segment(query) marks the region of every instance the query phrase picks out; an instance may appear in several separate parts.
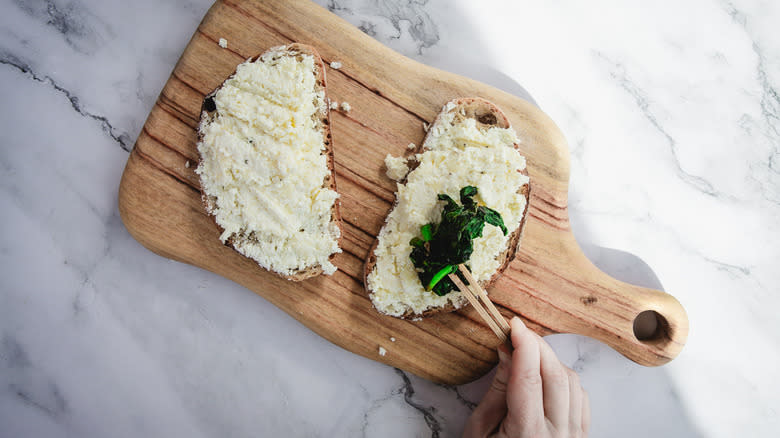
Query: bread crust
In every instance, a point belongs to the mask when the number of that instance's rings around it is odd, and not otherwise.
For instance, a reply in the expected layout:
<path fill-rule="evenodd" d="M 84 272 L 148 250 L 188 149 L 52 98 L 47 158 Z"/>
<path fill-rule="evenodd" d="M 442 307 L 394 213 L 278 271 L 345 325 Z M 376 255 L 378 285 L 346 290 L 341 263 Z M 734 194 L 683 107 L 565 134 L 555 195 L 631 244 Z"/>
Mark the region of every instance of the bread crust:
<path fill-rule="evenodd" d="M 323 60 L 315 48 L 309 45 L 298 43 L 294 43 L 284 46 L 274 47 L 249 59 L 250 62 L 254 62 L 266 53 L 271 51 L 278 52 L 284 52 L 293 55 L 311 55 L 315 62 L 316 88 L 324 93 L 324 104 L 317 115 L 320 119 L 320 128 L 323 138 L 329 173 L 321 185 L 337 192 L 334 158 L 330 120 L 330 111 L 326 83 L 326 72 Z M 216 109 L 209 111 L 207 101 L 213 98 L 222 87 L 221 85 L 204 97 L 201 109 L 201 119 L 198 132 L 198 143 L 203 140 L 201 127 L 212 120 L 216 113 Z M 270 271 L 288 280 L 295 281 L 301 281 L 323 274 L 323 269 L 321 265 L 316 265 L 303 270 L 296 271 L 291 275 L 285 275 L 274 271 Z M 342 221 L 340 210 L 340 199 L 337 198 L 331 210 L 331 222 L 335 223 L 339 229 L 338 247 L 341 247 Z M 216 217 L 211 211 L 207 195 L 202 184 L 200 189 L 202 203 L 208 214 L 221 233 L 224 229 L 216 222 Z M 231 236 L 224 244 L 235 250 L 234 240 Z M 335 256 L 335 252 L 328 259 L 332 261 Z M 236 69 L 230 76 L 231 77 L 236 73 Z M 204 157 L 200 157 L 200 165 Z"/>
<path fill-rule="evenodd" d="M 480 98 L 461 98 L 450 101 L 456 106 L 450 111 L 443 111 L 438 114 L 431 127 L 435 126 L 444 114 L 453 111 L 459 112 L 463 110 L 463 117 L 476 119 L 478 124 L 484 126 L 495 126 L 501 128 L 507 128 L 511 126 L 507 117 L 495 104 Z M 507 249 L 499 255 L 500 265 L 496 272 L 486 281 L 479 282 L 480 286 L 489 294 L 488 290 L 507 268 L 516 255 L 526 220 L 528 207 L 530 200 L 530 184 L 526 183 L 520 187 L 517 193 L 526 198 L 525 207 L 518 227 L 510 234 L 507 245 Z M 455 307 L 452 303 L 448 303 L 444 306 L 428 309 L 422 313 L 416 313 L 409 310 L 398 317 L 402 319 L 416 319 L 428 317 L 436 314 L 454 311 L 461 307 Z M 369 288 L 367 280 L 376 263 L 375 250 L 378 244 L 378 236 L 374 240 L 364 265 L 363 280 L 366 292 L 370 295 L 372 292 Z M 424 152 L 424 145 L 430 134 L 430 129 L 423 142 L 413 150 L 413 154 L 418 154 Z M 416 169 L 419 163 L 415 162 L 410 166 L 409 174 Z M 528 177 L 527 168 L 520 172 Z M 519 151 L 519 144 L 515 143 L 514 148 Z M 393 209 L 397 207 L 398 199 L 396 198 Z M 407 176 L 400 183 L 406 184 Z"/>

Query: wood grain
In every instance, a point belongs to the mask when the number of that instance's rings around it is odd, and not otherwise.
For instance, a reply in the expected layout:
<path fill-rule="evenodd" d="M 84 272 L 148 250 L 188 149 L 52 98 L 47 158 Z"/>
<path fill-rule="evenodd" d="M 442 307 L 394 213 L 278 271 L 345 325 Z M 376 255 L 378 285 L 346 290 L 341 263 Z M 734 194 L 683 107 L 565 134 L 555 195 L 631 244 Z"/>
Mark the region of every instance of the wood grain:
<path fill-rule="evenodd" d="M 395 183 L 384 176 L 383 159 L 386 154 L 403 155 L 409 142 L 419 143 L 424 137 L 423 122 L 431 122 L 445 102 L 458 97 L 478 96 L 493 101 L 506 113 L 522 139 L 522 153 L 527 157 L 532 191 L 525 233 L 515 261 L 489 292 L 504 316 L 520 315 L 539 334 L 563 332 L 583 334 L 602 341 L 642 365 L 660 365 L 674 358 L 685 344 L 689 325 L 683 307 L 669 294 L 620 282 L 599 271 L 583 254 L 572 235 L 567 210 L 569 151 L 561 132 L 547 116 L 528 102 L 475 81 L 422 65 L 393 52 L 321 7 L 306 1 L 241 1 L 217 0 L 200 24 L 152 109 L 125 167 L 119 191 L 119 211 L 128 230 L 142 245 L 163 256 L 198 266 L 233 280 L 260 295 L 326 339 L 354 353 L 395 366 L 434 381 L 457 384 L 476 379 L 495 366 L 497 339 L 471 308 L 414 322 L 378 315 L 363 289 L 361 273 L 364 259 L 393 202 Z M 352 104 L 350 113 L 333 112 L 331 117 L 338 187 L 344 224 L 342 244 L 344 252 L 336 257 L 338 273 L 295 283 L 278 278 L 219 242 L 217 229 L 200 204 L 198 179 L 191 165 L 197 162 L 196 131 L 203 97 L 224 81 L 240 62 L 275 45 L 299 42 L 315 46 L 327 63 L 338 60 L 343 68 L 326 70 L 330 97 Z M 658 312 L 660 324 L 655 336 L 640 342 L 633 333 L 634 318 L 646 309 Z M 228 50 L 218 47 L 219 38 L 228 39 Z M 388 350 L 385 356 L 378 355 L 380 345 Z"/>

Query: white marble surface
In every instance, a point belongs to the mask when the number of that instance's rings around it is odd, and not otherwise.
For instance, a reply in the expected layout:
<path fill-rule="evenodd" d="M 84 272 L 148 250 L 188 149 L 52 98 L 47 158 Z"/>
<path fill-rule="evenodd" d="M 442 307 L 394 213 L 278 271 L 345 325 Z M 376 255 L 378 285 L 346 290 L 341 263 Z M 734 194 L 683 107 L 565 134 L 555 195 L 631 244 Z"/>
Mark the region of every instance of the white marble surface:
<path fill-rule="evenodd" d="M 91 436 L 458 436 L 468 414 L 489 383 L 489 377 L 458 388 L 440 386 L 352 354 L 329 344 L 259 297 L 218 276 L 152 255 L 129 236 L 117 215 L 117 184 L 129 151 L 166 78 L 210 2 L 206 0 L 39 0 L 0 1 L 0 219 L 0 437 Z M 780 54 L 780 5 L 772 1 L 494 1 L 319 1 L 399 53 L 522 93 L 521 84 L 560 126 L 572 151 L 570 210 L 575 234 L 595 263 L 619 278 L 668 290 L 686 306 L 692 326 L 688 343 L 678 359 L 661 368 L 641 368 L 596 341 L 566 334 L 548 338 L 563 360 L 580 372 L 593 404 L 593 437 L 770 437 L 780 431 L 780 287 Z"/>

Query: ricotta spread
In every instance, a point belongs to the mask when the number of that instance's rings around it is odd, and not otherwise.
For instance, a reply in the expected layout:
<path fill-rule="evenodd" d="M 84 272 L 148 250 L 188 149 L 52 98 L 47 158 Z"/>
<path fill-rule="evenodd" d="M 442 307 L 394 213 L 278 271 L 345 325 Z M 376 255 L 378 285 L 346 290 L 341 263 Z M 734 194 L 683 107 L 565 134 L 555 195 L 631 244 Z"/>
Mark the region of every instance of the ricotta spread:
<path fill-rule="evenodd" d="M 238 252 L 257 261 L 262 267 L 287 276 L 319 265 L 327 275 L 334 273 L 337 268 L 328 260 L 331 255 L 341 251 L 338 246 L 340 230 L 331 217 L 338 194 L 325 184 L 330 175 L 322 130 L 322 119 L 327 110 L 324 93 L 317 85 L 315 58 L 311 55 L 290 53 L 283 48 L 271 49 L 254 62 L 247 61 L 238 66 L 235 74 L 227 80 L 213 98 L 217 110 L 211 114 L 204 112 L 198 147 L 202 159 L 196 171 L 200 176 L 209 211 L 223 230 L 220 241 L 229 241 Z"/>
<path fill-rule="evenodd" d="M 406 176 L 409 171 L 406 158 L 402 157 L 393 157 L 392 155 L 388 154 L 385 158 L 384 162 L 386 167 L 386 175 L 391 179 L 395 181 L 401 181 Z"/>
<path fill-rule="evenodd" d="M 528 182 L 528 177 L 520 173 L 526 166 L 526 160 L 513 146 L 520 141 L 513 129 L 480 126 L 474 118 L 463 117 L 451 103 L 443 108 L 444 113 L 430 129 L 421 153 L 417 155 L 418 167 L 407 175 L 406 185 L 398 184 L 397 201 L 378 237 L 378 244 L 375 250 L 376 264 L 366 278 L 374 306 L 381 312 L 394 316 L 400 316 L 410 311 L 416 314 L 450 304 L 460 308 L 467 301 L 460 292 L 454 291 L 444 296 L 439 296 L 423 288 L 410 258 L 411 247 L 408 241 L 419 236 L 421 226 L 431 222 L 439 222 L 444 203 L 437 200 L 437 194 L 444 193 L 459 200 L 459 190 L 469 184 L 478 187 L 477 202 L 499 212 L 509 232 L 505 237 L 498 227 L 486 226 L 482 237 L 474 240 L 474 251 L 469 262 L 474 276 L 478 281 L 487 281 L 499 267 L 498 257 L 507 249 L 509 235 L 519 227 L 525 208 L 526 198 L 517 192 Z"/>

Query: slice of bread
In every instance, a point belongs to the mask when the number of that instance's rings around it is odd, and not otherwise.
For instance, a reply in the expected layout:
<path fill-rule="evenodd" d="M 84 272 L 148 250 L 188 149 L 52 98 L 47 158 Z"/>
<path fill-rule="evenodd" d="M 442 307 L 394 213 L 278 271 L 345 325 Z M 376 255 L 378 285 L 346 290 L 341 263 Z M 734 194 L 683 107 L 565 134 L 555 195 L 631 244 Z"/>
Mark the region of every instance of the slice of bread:
<path fill-rule="evenodd" d="M 478 187 L 477 201 L 500 212 L 509 232 L 505 237 L 498 228 L 488 225 L 482 237 L 474 240 L 474 251 L 469 262 L 480 285 L 487 290 L 498 278 L 514 258 L 519 245 L 527 211 L 530 191 L 525 159 L 518 151 L 519 140 L 503 112 L 493 104 L 480 98 L 462 98 L 447 103 L 430 127 L 423 143 L 414 150 L 416 160 L 411 165 L 411 170 L 399 184 L 395 203 L 369 253 L 364 270 L 364 284 L 378 312 L 406 319 L 417 319 L 438 313 L 456 310 L 467 303 L 465 297 L 457 290 L 441 297 L 424 289 L 409 257 L 411 250 L 409 243 L 412 237 L 419 237 L 420 226 L 430 222 L 439 222 L 443 202 L 437 202 L 437 194 L 445 193 L 457 200 L 460 187 L 471 185 Z"/>
<path fill-rule="evenodd" d="M 340 250 L 341 221 L 335 175 L 324 64 L 314 47 L 301 44 L 290 44 L 273 48 L 239 65 L 233 75 L 204 99 L 198 141 L 200 160 L 196 172 L 200 175 L 202 199 L 206 209 L 221 231 L 220 240 L 265 268 L 289 280 L 298 281 L 325 273 L 332 274 L 336 269 L 331 260 Z"/>

